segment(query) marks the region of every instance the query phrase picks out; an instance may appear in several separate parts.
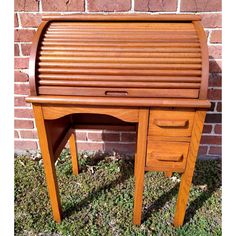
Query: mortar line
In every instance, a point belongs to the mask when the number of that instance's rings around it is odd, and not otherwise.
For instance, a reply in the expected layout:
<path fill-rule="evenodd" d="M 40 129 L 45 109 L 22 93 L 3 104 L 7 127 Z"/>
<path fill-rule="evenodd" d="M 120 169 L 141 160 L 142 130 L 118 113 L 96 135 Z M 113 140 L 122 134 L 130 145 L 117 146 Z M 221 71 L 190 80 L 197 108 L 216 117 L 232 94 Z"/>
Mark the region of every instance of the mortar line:
<path fill-rule="evenodd" d="M 85 10 L 84 8 L 85 11 L 83 12 L 88 13 L 88 0 L 85 0 L 84 2 L 84 6 Z"/>
<path fill-rule="evenodd" d="M 33 11 L 21 12 L 19 11 L 15 13 L 25 14 L 24 13 L 34 14 L 38 13 L 55 14 L 61 14 L 61 15 L 65 14 L 69 15 L 71 14 L 75 14 L 88 13 L 88 12 L 82 11 L 66 12 L 68 11 L 63 12 L 47 11 L 43 11 L 41 12 L 37 11 Z M 222 11 L 211 11 L 199 12 L 189 11 L 191 12 L 186 11 L 182 11 L 181 14 L 193 14 L 197 15 L 202 14 L 222 14 Z M 91 14 L 118 14 L 116 13 L 122 14 L 126 14 L 130 12 L 128 11 L 123 12 L 125 11 L 119 12 L 120 11 L 113 12 L 109 12 L 97 11 L 95 12 L 89 12 L 90 15 Z M 176 11 L 162 12 L 153 12 L 139 11 L 135 11 L 135 13 L 140 14 L 138 13 L 155 14 L 161 14 L 176 13 Z"/>
<path fill-rule="evenodd" d="M 135 0 L 131 0 L 131 7 L 129 12 L 132 13 L 136 12 L 135 11 L 134 9 L 135 5 Z"/>
<path fill-rule="evenodd" d="M 177 5 L 177 11 L 175 12 L 180 13 L 181 0 L 178 0 Z"/>
<path fill-rule="evenodd" d="M 42 13 L 42 1 L 40 0 L 38 2 L 38 9 L 39 11 L 37 12 Z"/>

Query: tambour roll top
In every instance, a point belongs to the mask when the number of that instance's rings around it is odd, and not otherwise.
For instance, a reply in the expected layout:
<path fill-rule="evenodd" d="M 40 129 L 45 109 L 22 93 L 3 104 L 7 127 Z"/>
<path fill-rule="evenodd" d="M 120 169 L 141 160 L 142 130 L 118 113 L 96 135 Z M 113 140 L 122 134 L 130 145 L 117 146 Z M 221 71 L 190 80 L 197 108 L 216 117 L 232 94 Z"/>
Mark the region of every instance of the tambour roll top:
<path fill-rule="evenodd" d="M 30 74 L 31 95 L 47 95 L 103 97 L 169 98 L 206 99 L 208 76 L 208 55 L 205 34 L 198 17 L 193 15 L 154 15 L 106 16 L 74 16 L 54 16 L 46 17 L 37 32 L 33 43 L 30 62 Z"/>

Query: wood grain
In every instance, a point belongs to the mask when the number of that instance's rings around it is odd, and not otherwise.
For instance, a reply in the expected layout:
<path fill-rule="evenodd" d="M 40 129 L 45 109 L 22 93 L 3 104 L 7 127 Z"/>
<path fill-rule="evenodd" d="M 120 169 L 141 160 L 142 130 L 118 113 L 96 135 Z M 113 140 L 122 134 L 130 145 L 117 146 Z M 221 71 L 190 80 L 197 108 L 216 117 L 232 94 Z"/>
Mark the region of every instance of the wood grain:
<path fill-rule="evenodd" d="M 76 143 L 76 139 L 75 130 L 73 130 L 69 139 L 70 152 L 72 160 L 72 170 L 74 175 L 78 175 L 79 171 L 78 155 Z"/>
<path fill-rule="evenodd" d="M 46 176 L 47 186 L 51 203 L 54 220 L 59 223 L 60 223 L 62 218 L 61 213 L 61 206 L 59 193 L 56 174 L 54 162 L 53 151 L 51 141 L 48 135 L 45 125 L 45 123 L 42 109 L 40 105 L 33 105 L 34 114 L 35 118 L 36 125 L 39 137 L 39 141 L 43 159 L 45 175 Z"/>
<path fill-rule="evenodd" d="M 121 120 L 128 122 L 137 122 L 138 120 L 138 113 L 139 115 L 138 109 L 118 108 L 114 109 L 113 107 L 105 107 L 85 106 L 79 106 L 81 107 L 70 105 L 72 106 L 62 106 L 64 105 L 58 106 L 54 106 L 48 105 L 42 107 L 44 114 L 45 119 L 51 120 L 60 118 L 61 117 L 68 115 L 77 113 L 96 114 L 103 114 L 113 116 Z"/>
<path fill-rule="evenodd" d="M 182 136 L 180 137 L 187 136 L 191 136 L 192 129 L 193 125 L 193 121 L 195 113 L 194 109 L 167 109 L 169 108 L 161 109 L 155 108 L 150 110 L 150 116 L 149 135 L 152 136 Z"/>
<path fill-rule="evenodd" d="M 184 119 L 185 120 L 163 120 L 155 119 L 154 122 L 157 126 L 162 127 L 184 127 L 188 124 L 188 120 Z"/>
<path fill-rule="evenodd" d="M 174 224 L 177 228 L 183 224 L 185 212 L 206 111 L 201 109 L 209 108 L 211 104 L 207 99 L 208 76 L 209 68 L 207 45 L 205 33 L 200 22 L 200 17 L 192 14 L 186 15 L 181 14 L 147 15 L 142 14 L 82 15 L 73 14 L 64 16 L 53 15 L 43 16 L 43 21 L 34 37 L 30 57 L 30 66 L 29 70 L 31 95 L 25 101 L 33 103 L 34 112 L 44 164 L 46 179 L 55 222 L 61 222 L 61 207 L 54 163 L 69 138 L 72 161 L 73 174 L 78 175 L 79 171 L 75 132 L 75 128 L 97 128 L 99 124 L 114 125 L 120 125 L 129 122 L 137 131 L 137 143 L 134 172 L 135 182 L 133 218 L 133 223 L 137 225 L 141 224 L 142 202 L 145 171 L 163 171 L 168 178 L 175 172 L 183 173 L 178 196 Z"/>
<path fill-rule="evenodd" d="M 192 181 L 193 174 L 194 172 L 195 164 L 198 152 L 201 136 L 202 131 L 204 123 L 206 112 L 207 111 L 200 111 L 202 110 L 196 111 L 196 112 L 194 120 L 194 124 L 192 132 L 192 136 L 186 164 L 186 168 L 183 174 L 182 175 L 181 180 L 178 197 L 177 200 L 175 214 L 174 219 L 174 223 L 175 227 L 179 227 L 183 225 L 185 213 L 189 195 L 189 193 Z"/>
<path fill-rule="evenodd" d="M 139 114 L 138 131 L 137 146 L 137 150 L 135 162 L 135 182 L 134 201 L 133 218 L 133 222 L 136 226 L 141 224 L 142 202 L 143 191 L 144 179 L 144 175 L 145 161 L 146 155 L 147 141 L 146 136 L 147 138 L 148 128 L 149 110 L 147 109 L 140 109 Z"/>
<path fill-rule="evenodd" d="M 39 94 L 46 95 L 50 95 L 55 94 L 53 95 L 78 96 L 82 96 L 105 97 L 109 97 L 113 96 L 118 97 L 141 97 L 139 96 L 146 97 L 162 97 L 166 98 L 170 97 L 183 98 L 198 98 L 199 90 L 197 89 L 179 89 L 175 88 L 169 89 L 153 89 L 147 88 L 149 89 L 139 88 L 125 88 L 127 89 L 115 88 L 115 89 L 108 87 L 103 88 L 97 87 L 98 88 L 84 87 L 75 87 L 47 86 L 39 86 L 38 91 L 39 89 Z"/>
<path fill-rule="evenodd" d="M 30 95 L 33 96 L 37 95 L 37 84 L 36 86 L 37 77 L 36 79 L 37 73 L 37 58 L 42 37 L 43 37 L 43 33 L 48 25 L 50 23 L 47 21 L 43 21 L 40 25 L 37 31 L 34 36 L 32 43 L 29 61 L 29 79 L 30 91 Z"/>
<path fill-rule="evenodd" d="M 130 107 L 145 107 L 143 106 L 150 107 L 175 107 L 180 108 L 178 107 L 193 108 L 210 108 L 211 104 L 208 100 L 192 99 L 178 99 L 174 98 L 170 99 L 156 98 L 144 98 L 110 97 L 89 97 L 67 96 L 66 98 L 63 96 L 31 96 L 26 98 L 26 101 L 39 104 L 53 104 L 76 105 L 90 105 L 99 106 Z"/>
<path fill-rule="evenodd" d="M 83 15 L 75 14 L 65 15 L 52 14 L 48 15 L 44 15 L 42 20 L 48 20 L 69 21 L 141 21 L 186 21 L 199 20 L 202 18 L 198 15 L 188 14 L 184 15 L 184 14 L 179 15 L 173 14 L 152 15 L 146 14 L 116 14 L 107 16 L 102 14 Z"/>
<path fill-rule="evenodd" d="M 170 141 L 172 142 L 164 141 L 154 141 L 148 140 L 147 150 L 147 154 L 146 167 L 163 169 L 165 172 L 167 169 L 172 171 L 177 170 L 181 170 L 185 168 L 188 150 L 189 148 L 189 143 L 185 142 L 176 142 Z"/>
<path fill-rule="evenodd" d="M 165 172 L 164 171 L 165 177 L 169 178 L 172 177 L 173 172 L 169 171 Z"/>
<path fill-rule="evenodd" d="M 100 87 L 108 88 L 113 87 L 119 88 L 119 75 L 124 80 L 124 87 L 131 90 L 128 95 L 138 97 L 156 97 L 197 98 L 206 99 L 206 95 L 208 79 L 208 55 L 205 34 L 198 15 L 145 15 L 141 14 L 129 15 L 116 14 L 107 16 L 101 15 L 73 15 L 63 16 L 55 15 L 43 17 L 44 21 L 40 26 L 33 42 L 30 60 L 30 79 L 31 95 L 43 94 L 48 95 L 103 96 L 103 92 L 99 91 Z M 153 89 L 153 91 L 146 90 L 146 93 L 133 92 L 133 88 Z M 139 77 L 153 77 L 150 81 L 143 79 L 141 83 L 137 83 Z M 158 78 L 162 77 L 162 81 L 166 84 L 153 84 L 149 82 L 159 82 Z M 174 89 L 180 88 L 180 90 L 163 91 L 163 89 Z M 106 80 L 101 77 L 110 78 Z M 195 84 L 192 82 L 200 82 Z M 158 89 L 162 88 L 162 92 Z"/>
<path fill-rule="evenodd" d="M 199 36 L 200 43 L 201 45 L 202 63 L 202 76 L 201 89 L 199 97 L 201 99 L 206 99 L 207 97 L 208 86 L 209 72 L 209 58 L 208 51 L 207 40 L 205 32 L 203 28 L 203 27 L 199 21 L 193 21 L 193 25 L 194 25 Z"/>
<path fill-rule="evenodd" d="M 118 15 L 116 16 L 79 16 L 57 17 L 51 21 L 49 25 L 43 33 L 37 60 L 37 83 L 35 82 L 36 91 L 43 95 L 64 95 L 87 96 L 104 96 L 104 92 L 98 88 L 120 87 L 119 82 L 115 80 L 117 76 L 121 76 L 125 82 L 123 86 L 130 90 L 127 96 L 142 97 L 157 97 L 198 98 L 200 89 L 202 91 L 202 74 L 205 70 L 202 66 L 203 55 L 200 37 L 203 37 L 193 23 L 193 19 L 200 19 L 193 16 L 182 15 L 176 16 L 170 15 L 170 20 L 162 21 L 168 16 L 126 16 Z M 161 77 L 166 84 L 152 84 L 145 80 L 140 85 L 130 77 L 141 77 Z M 190 78 L 185 80 L 185 84 L 178 84 L 178 77 Z M 142 94 L 132 88 L 137 88 L 150 89 Z M 197 77 L 200 84 L 193 84 L 190 77 Z M 74 82 L 75 78 L 80 78 L 84 75 L 85 81 Z M 93 78 L 97 78 L 97 82 L 87 82 L 86 78 Z M 111 77 L 110 81 L 101 79 L 101 77 Z M 66 21 L 56 21 L 59 19 L 71 19 L 70 22 Z M 164 91 L 164 89 L 174 89 L 181 88 L 178 90 Z M 172 81 L 168 78 L 172 76 L 177 78 Z M 144 17 L 141 22 L 138 17 Z M 124 19 L 131 19 L 125 23 Z M 98 87 L 100 80 L 102 83 Z M 118 97 L 123 95 L 116 94 Z M 161 92 L 158 88 L 162 88 Z M 184 88 L 187 90 L 180 90 Z"/>

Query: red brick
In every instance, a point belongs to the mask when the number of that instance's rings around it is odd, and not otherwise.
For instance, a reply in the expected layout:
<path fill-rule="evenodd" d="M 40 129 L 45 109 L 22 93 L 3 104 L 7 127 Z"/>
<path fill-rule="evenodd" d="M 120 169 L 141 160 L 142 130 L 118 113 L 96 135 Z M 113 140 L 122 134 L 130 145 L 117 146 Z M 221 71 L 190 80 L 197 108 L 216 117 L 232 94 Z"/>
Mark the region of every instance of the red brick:
<path fill-rule="evenodd" d="M 220 102 L 217 103 L 217 109 L 216 107 L 217 112 L 222 112 L 222 103 Z"/>
<path fill-rule="evenodd" d="M 207 153 L 208 147 L 206 146 L 201 146 L 201 144 L 198 151 L 198 155 L 206 155 Z"/>
<path fill-rule="evenodd" d="M 19 45 L 18 44 L 14 44 L 14 56 L 19 56 Z"/>
<path fill-rule="evenodd" d="M 215 114 L 209 113 L 206 115 L 206 118 L 205 123 L 221 123 L 222 121 L 222 115 L 218 113 L 213 113 Z"/>
<path fill-rule="evenodd" d="M 86 141 L 87 139 L 87 133 L 85 132 L 76 131 L 76 140 L 82 141 Z"/>
<path fill-rule="evenodd" d="M 131 1 L 129 0 L 119 0 L 115 1 L 111 0 L 88 0 L 88 11 L 94 12 L 98 11 L 111 12 L 118 12 L 129 11 L 131 7 Z"/>
<path fill-rule="evenodd" d="M 135 152 L 136 144 L 128 143 L 121 143 L 118 142 L 114 143 L 105 143 L 104 151 L 106 152 L 106 151 L 108 152 L 115 151 L 119 153 L 130 153 L 130 154 Z"/>
<path fill-rule="evenodd" d="M 135 11 L 144 11 L 153 12 L 155 11 L 160 12 L 176 11 L 177 9 L 177 0 L 136 0 L 135 3 Z"/>
<path fill-rule="evenodd" d="M 14 131 L 14 138 L 19 138 L 19 135 L 17 131 Z"/>
<path fill-rule="evenodd" d="M 210 59 L 221 59 L 222 57 L 222 46 L 218 45 L 214 46 L 212 45 L 208 47 L 209 51 L 209 55 Z"/>
<path fill-rule="evenodd" d="M 15 128 L 18 129 L 30 129 L 34 128 L 34 125 L 32 120 L 19 120 L 15 119 Z"/>
<path fill-rule="evenodd" d="M 222 14 L 220 13 L 210 13 L 208 14 L 201 14 L 201 21 L 205 29 L 206 28 L 218 28 L 222 27 Z"/>
<path fill-rule="evenodd" d="M 15 12 L 14 17 L 14 27 L 18 27 L 19 26 L 17 14 Z"/>
<path fill-rule="evenodd" d="M 31 141 L 19 140 L 15 140 L 15 150 L 26 150 L 26 149 L 30 150 L 34 150 L 38 148 L 37 142 L 35 141 Z"/>
<path fill-rule="evenodd" d="M 38 11 L 38 0 L 15 0 L 14 3 L 14 10 L 17 11 Z"/>
<path fill-rule="evenodd" d="M 88 140 L 93 141 L 102 141 L 102 133 L 90 133 L 89 131 L 88 136 Z"/>
<path fill-rule="evenodd" d="M 16 29 L 15 32 L 15 42 L 32 42 L 33 37 L 36 31 L 32 29 Z"/>
<path fill-rule="evenodd" d="M 217 73 L 221 73 L 222 71 L 222 61 L 220 60 L 218 61 L 210 61 L 209 65 L 210 69 L 210 72 Z"/>
<path fill-rule="evenodd" d="M 210 146 L 209 154 L 220 155 L 221 157 L 222 151 L 222 147 L 220 146 L 218 147 L 214 146 Z"/>
<path fill-rule="evenodd" d="M 20 133 L 21 138 L 24 139 L 38 139 L 37 131 L 33 130 L 21 130 Z"/>
<path fill-rule="evenodd" d="M 212 43 L 222 43 L 222 31 L 220 30 L 215 30 L 211 32 L 210 41 Z"/>
<path fill-rule="evenodd" d="M 16 109 L 14 110 L 15 114 L 14 114 L 16 118 L 31 118 L 35 117 L 33 115 L 33 111 L 30 109 L 26 109 L 20 108 L 22 109 Z"/>
<path fill-rule="evenodd" d="M 124 142 L 136 142 L 136 133 L 124 132 L 125 133 L 121 133 L 121 141 Z"/>
<path fill-rule="evenodd" d="M 211 133 L 212 129 L 212 125 L 209 125 L 205 124 L 203 129 L 203 133 Z"/>
<path fill-rule="evenodd" d="M 15 82 L 27 82 L 29 79 L 28 74 L 18 71 L 15 71 L 14 74 L 14 78 Z"/>
<path fill-rule="evenodd" d="M 221 143 L 221 136 L 216 136 L 206 135 L 202 135 L 201 140 L 201 144 L 211 144 L 220 145 Z"/>
<path fill-rule="evenodd" d="M 208 89 L 208 98 L 211 100 L 221 100 L 222 96 L 222 90 L 221 89 L 217 89 L 211 88 L 212 89 Z"/>
<path fill-rule="evenodd" d="M 114 141 L 120 141 L 120 133 L 118 132 L 114 133 L 102 133 L 102 139 L 103 141 L 107 141 L 111 142 Z"/>
<path fill-rule="evenodd" d="M 194 12 L 204 12 L 204 11 L 208 12 L 213 11 L 221 11 L 222 7 L 222 3 L 221 0 L 181 0 L 181 4 L 180 9 L 181 11 Z"/>
<path fill-rule="evenodd" d="M 29 84 L 15 84 L 14 87 L 14 93 L 17 94 L 25 95 L 29 95 Z"/>
<path fill-rule="evenodd" d="M 32 44 L 21 44 L 21 47 L 23 56 L 29 56 L 30 55 L 31 45 Z"/>
<path fill-rule="evenodd" d="M 221 87 L 222 85 L 222 78 L 221 74 L 217 73 L 212 73 L 211 75 L 210 73 L 209 80 L 209 87 Z"/>
<path fill-rule="evenodd" d="M 38 13 L 22 13 L 20 14 L 19 14 L 21 22 L 21 26 L 24 27 L 38 27 L 41 22 L 42 15 Z"/>
<path fill-rule="evenodd" d="M 16 107 L 20 106 L 24 107 L 22 106 L 29 107 L 30 107 L 30 104 L 28 103 L 26 103 L 25 98 L 27 97 L 21 97 L 23 96 L 19 97 L 15 96 L 14 99 L 14 104 Z"/>
<path fill-rule="evenodd" d="M 55 1 L 47 0 L 42 0 L 42 7 L 43 11 L 56 11 L 60 12 L 65 11 L 69 12 L 70 11 L 84 11 L 84 0 L 59 0 Z"/>
<path fill-rule="evenodd" d="M 77 146 L 78 150 L 85 151 L 100 151 L 98 150 L 104 151 L 104 145 L 103 143 L 87 142 L 77 142 Z"/>
<path fill-rule="evenodd" d="M 216 124 L 215 127 L 214 132 L 217 134 L 221 134 L 222 132 L 222 125 L 220 124 Z"/>
<path fill-rule="evenodd" d="M 14 60 L 15 64 L 14 62 L 15 66 L 14 64 L 15 69 L 27 69 L 29 65 L 29 58 L 15 58 Z"/>

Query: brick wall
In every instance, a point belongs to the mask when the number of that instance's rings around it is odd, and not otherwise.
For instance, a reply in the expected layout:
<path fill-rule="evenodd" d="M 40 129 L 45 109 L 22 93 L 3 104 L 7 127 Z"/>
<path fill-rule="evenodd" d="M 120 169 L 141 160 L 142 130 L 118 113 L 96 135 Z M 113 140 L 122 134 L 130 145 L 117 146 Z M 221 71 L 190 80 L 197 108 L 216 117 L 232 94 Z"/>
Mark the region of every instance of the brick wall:
<path fill-rule="evenodd" d="M 102 13 L 112 13 L 116 12 L 127 13 L 139 13 L 139 12 L 152 14 L 165 13 L 181 13 L 198 14 L 202 16 L 202 20 L 208 39 L 210 67 L 210 71 L 208 97 L 212 102 L 212 106 L 207 115 L 200 148 L 199 155 L 210 157 L 217 156 L 221 156 L 221 72 L 221 50 L 222 46 L 221 31 L 221 0 L 115 0 L 59 0 L 55 1 L 49 0 L 15 0 L 15 42 L 14 46 L 15 52 L 15 150 L 23 150 L 27 149 L 32 150 L 39 148 L 36 130 L 31 105 L 26 103 L 24 99 L 29 94 L 28 73 L 28 62 L 31 43 L 34 34 L 41 21 L 41 15 L 51 13 L 83 13 L 87 14 Z M 121 128 L 121 130 L 115 131 L 94 131 L 83 130 L 77 133 L 78 144 L 80 149 L 89 150 L 110 150 L 115 149 L 121 151 L 126 151 L 131 152 L 134 150 L 135 138 L 135 133 L 131 132 L 127 129 Z"/>

